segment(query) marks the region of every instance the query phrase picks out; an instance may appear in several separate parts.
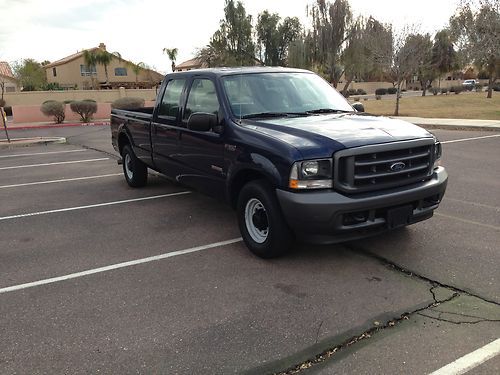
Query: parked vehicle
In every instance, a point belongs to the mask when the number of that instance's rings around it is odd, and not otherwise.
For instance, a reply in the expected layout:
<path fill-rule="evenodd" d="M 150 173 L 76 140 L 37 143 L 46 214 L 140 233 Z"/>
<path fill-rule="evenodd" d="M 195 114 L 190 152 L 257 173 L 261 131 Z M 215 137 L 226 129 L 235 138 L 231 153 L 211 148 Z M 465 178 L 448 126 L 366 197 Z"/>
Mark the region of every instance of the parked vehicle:
<path fill-rule="evenodd" d="M 474 89 L 479 82 L 478 80 L 472 79 L 468 79 L 463 82 L 462 85 L 465 89 L 469 90 L 469 91 Z"/>
<path fill-rule="evenodd" d="M 168 74 L 161 85 L 155 107 L 132 110 L 112 110 L 111 119 L 112 144 L 122 157 L 125 180 L 131 187 L 138 187 L 146 185 L 148 167 L 190 187 L 226 201 L 235 208 L 242 236 L 249 249 L 260 257 L 268 258 L 286 253 L 296 238 L 317 243 L 334 243 L 372 235 L 430 218 L 444 196 L 448 175 L 440 164 L 441 145 L 433 135 L 420 127 L 398 120 L 368 115 L 357 111 L 334 89 L 320 77 L 308 71 L 292 69 L 259 67 L 196 70 Z"/>

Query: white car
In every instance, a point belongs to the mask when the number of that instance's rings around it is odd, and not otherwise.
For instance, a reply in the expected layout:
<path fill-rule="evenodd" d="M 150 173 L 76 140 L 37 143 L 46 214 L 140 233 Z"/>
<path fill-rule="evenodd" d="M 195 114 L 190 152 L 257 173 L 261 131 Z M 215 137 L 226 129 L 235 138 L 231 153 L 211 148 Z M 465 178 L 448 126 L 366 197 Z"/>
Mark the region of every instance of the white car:
<path fill-rule="evenodd" d="M 479 81 L 474 79 L 468 79 L 463 82 L 462 85 L 465 89 L 472 90 L 478 83 L 479 85 Z"/>

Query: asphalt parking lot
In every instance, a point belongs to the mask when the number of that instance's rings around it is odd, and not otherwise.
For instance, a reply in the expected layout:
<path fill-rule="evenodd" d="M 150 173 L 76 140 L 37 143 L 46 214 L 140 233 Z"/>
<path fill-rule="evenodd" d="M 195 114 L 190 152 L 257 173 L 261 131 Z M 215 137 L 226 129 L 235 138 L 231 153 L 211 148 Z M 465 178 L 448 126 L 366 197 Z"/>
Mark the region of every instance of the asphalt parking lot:
<path fill-rule="evenodd" d="M 447 195 L 433 219 L 383 236 L 334 246 L 297 245 L 291 255 L 270 261 L 256 258 L 242 245 L 234 212 L 224 205 L 152 173 L 147 187 L 133 190 L 126 185 L 111 144 L 108 126 L 15 131 L 10 136 L 54 135 L 67 137 L 68 144 L 0 149 L 0 374 L 87 374 L 91 373 L 146 374 L 314 373 L 329 374 L 428 374 L 500 338 L 500 133 L 433 130 L 443 143 L 443 163 L 450 173 Z M 473 374 L 500 374 L 500 355 L 474 368 Z"/>

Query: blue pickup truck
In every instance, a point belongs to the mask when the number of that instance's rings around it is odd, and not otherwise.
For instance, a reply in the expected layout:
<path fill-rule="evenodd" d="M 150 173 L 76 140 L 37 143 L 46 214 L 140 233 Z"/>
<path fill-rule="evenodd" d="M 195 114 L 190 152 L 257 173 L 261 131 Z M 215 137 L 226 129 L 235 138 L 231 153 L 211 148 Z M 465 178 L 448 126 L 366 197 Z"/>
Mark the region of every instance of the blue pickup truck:
<path fill-rule="evenodd" d="M 442 199 L 447 185 L 447 173 L 440 164 L 441 146 L 437 139 L 424 129 L 399 120 L 368 115 L 353 107 L 323 79 L 311 72 L 297 69 L 254 67 L 238 68 L 203 69 L 168 74 L 162 82 L 154 108 L 142 108 L 131 110 L 112 110 L 111 119 L 112 144 L 122 157 L 125 181 L 134 188 L 147 184 L 148 167 L 192 188 L 225 201 L 236 209 L 240 231 L 247 247 L 258 256 L 265 258 L 275 257 L 286 253 L 296 239 L 317 243 L 334 243 L 369 236 L 430 218 Z"/>

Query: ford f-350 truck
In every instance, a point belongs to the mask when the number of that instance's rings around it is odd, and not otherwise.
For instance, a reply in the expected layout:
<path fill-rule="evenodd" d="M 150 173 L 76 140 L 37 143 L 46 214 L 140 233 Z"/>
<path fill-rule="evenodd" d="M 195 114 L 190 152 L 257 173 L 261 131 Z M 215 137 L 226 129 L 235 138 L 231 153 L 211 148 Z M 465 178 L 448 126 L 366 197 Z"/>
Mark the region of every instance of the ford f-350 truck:
<path fill-rule="evenodd" d="M 420 127 L 399 120 L 368 115 L 355 109 L 328 83 L 312 72 L 294 69 L 255 67 L 204 69 L 168 74 L 162 82 L 154 107 L 131 110 L 112 110 L 111 119 L 112 144 L 122 157 L 125 180 L 131 187 L 141 187 L 147 183 L 148 167 L 180 183 L 225 201 L 236 209 L 240 231 L 247 247 L 258 256 L 268 258 L 284 254 L 296 238 L 317 243 L 335 243 L 365 237 L 418 222 L 430 218 L 442 199 L 447 185 L 447 173 L 440 163 L 441 145 L 433 135 Z"/>

